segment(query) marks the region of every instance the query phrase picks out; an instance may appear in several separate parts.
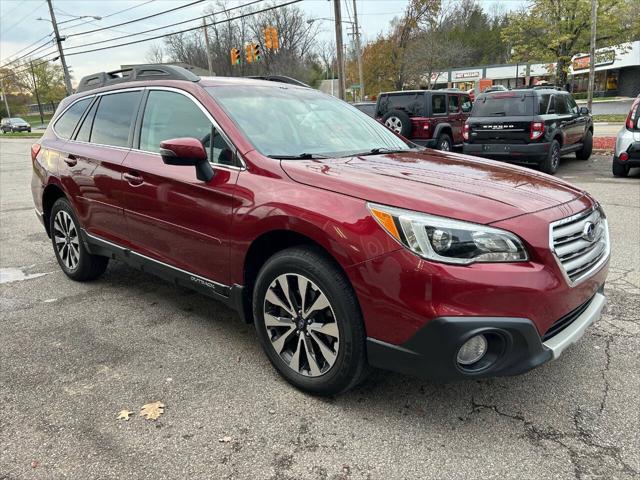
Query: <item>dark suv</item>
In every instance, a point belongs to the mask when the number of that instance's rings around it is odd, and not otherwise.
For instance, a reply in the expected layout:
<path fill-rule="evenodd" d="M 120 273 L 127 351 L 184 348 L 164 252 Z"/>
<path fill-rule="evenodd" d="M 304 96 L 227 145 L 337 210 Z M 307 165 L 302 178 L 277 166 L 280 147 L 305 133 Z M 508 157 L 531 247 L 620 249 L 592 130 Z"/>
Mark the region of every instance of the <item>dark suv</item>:
<path fill-rule="evenodd" d="M 267 357 L 284 378 L 301 389 L 318 394 L 333 394 L 348 390 L 365 377 L 369 365 L 444 380 L 518 374 L 558 357 L 599 317 L 606 300 L 602 290 L 607 274 L 610 249 L 607 219 L 600 205 L 589 194 L 563 181 L 521 168 L 415 146 L 349 104 L 310 88 L 271 81 L 241 78 L 199 77 L 179 67 L 153 65 L 89 76 L 81 80 L 78 93 L 64 99 L 41 140 L 32 146 L 32 190 L 37 213 L 49 235 L 59 266 L 72 281 L 96 279 L 114 259 L 222 301 L 239 311 L 246 322 L 253 323 Z"/>
<path fill-rule="evenodd" d="M 535 88 L 500 92 L 482 93 L 474 103 L 473 110 L 464 127 L 464 153 L 479 156 L 521 163 L 535 163 L 544 173 L 554 174 L 557 170 L 561 156 L 574 151 L 577 159 L 586 160 L 590 157 L 592 150 L 593 123 L 587 107 L 578 107 L 570 93 L 552 88 Z"/>
<path fill-rule="evenodd" d="M 415 143 L 419 145 L 446 151 L 450 151 L 453 146 L 463 144 L 462 131 L 463 127 L 472 107 L 471 97 L 466 93 L 456 90 L 412 90 L 381 93 L 377 101 L 375 117 L 389 128 Z"/>

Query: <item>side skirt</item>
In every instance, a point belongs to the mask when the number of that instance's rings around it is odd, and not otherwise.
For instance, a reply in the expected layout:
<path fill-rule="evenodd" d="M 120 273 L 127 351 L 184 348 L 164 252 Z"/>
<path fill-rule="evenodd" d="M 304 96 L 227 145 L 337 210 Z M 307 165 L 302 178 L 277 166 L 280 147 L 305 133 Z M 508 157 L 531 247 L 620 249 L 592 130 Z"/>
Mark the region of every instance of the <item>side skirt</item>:
<path fill-rule="evenodd" d="M 239 285 L 227 286 L 206 278 L 159 261 L 90 234 L 83 229 L 81 231 L 84 245 L 91 254 L 105 256 L 115 260 L 121 261 L 132 267 L 145 272 L 153 274 L 176 285 L 191 289 L 222 302 L 226 305 L 238 311 L 245 322 L 249 323 L 242 304 L 243 292 L 243 286 Z"/>

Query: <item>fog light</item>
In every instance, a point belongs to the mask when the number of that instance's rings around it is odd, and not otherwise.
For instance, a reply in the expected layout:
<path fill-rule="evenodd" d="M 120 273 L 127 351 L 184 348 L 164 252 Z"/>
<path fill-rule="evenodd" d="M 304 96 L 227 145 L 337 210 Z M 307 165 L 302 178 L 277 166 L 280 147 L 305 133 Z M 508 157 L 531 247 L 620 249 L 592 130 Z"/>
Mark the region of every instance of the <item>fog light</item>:
<path fill-rule="evenodd" d="M 480 334 L 471 338 L 466 342 L 462 346 L 458 351 L 457 358 L 458 363 L 462 365 L 470 365 L 475 363 L 483 357 L 487 351 L 488 344 L 484 335 Z"/>

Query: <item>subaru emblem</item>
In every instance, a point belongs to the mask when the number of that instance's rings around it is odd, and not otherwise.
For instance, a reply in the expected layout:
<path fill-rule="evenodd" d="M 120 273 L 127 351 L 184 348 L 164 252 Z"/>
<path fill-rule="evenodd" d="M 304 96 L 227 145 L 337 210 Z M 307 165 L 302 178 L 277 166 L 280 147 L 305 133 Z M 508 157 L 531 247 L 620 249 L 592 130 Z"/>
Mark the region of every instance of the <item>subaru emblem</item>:
<path fill-rule="evenodd" d="M 592 243 L 595 239 L 596 235 L 596 226 L 595 224 L 591 222 L 587 222 L 584 226 L 582 233 L 582 238 L 587 241 Z"/>

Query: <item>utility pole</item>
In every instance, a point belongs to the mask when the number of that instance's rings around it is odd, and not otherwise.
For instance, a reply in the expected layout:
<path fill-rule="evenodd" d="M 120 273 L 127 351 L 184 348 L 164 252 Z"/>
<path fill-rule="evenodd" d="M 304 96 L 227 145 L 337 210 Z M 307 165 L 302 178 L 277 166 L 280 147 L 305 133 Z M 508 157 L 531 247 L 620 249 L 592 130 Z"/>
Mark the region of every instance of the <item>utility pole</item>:
<path fill-rule="evenodd" d="M 73 92 L 69 71 L 66 62 L 63 51 L 62 42 L 63 40 L 60 36 L 52 4 L 52 0 L 47 0 L 48 5 L 51 19 L 58 48 L 60 59 L 63 69 L 65 86 L 67 95 L 71 95 Z"/>
<path fill-rule="evenodd" d="M 338 95 L 340 99 L 345 100 L 345 73 L 343 59 L 344 55 L 343 50 L 342 25 L 341 12 L 341 0 L 334 0 L 335 29 L 338 70 Z"/>
<path fill-rule="evenodd" d="M 362 54 L 360 33 L 358 21 L 357 11 L 356 0 L 353 0 L 354 21 L 355 35 L 357 57 L 359 78 L 360 88 L 360 100 L 363 101 L 364 99 L 364 82 L 363 71 Z"/>
<path fill-rule="evenodd" d="M 591 29 L 590 52 L 590 61 L 588 85 L 587 107 L 591 112 L 592 106 L 595 77 L 595 64 L 596 34 L 597 11 L 598 5 L 597 0 L 591 0 Z"/>
<path fill-rule="evenodd" d="M 4 88 L 3 81 L 3 77 L 0 77 L 0 87 L 2 91 L 2 97 L 3 97 L 7 113 L 7 117 L 11 117 L 10 109 L 8 104 L 6 92 Z"/>
<path fill-rule="evenodd" d="M 205 41 L 207 58 L 209 75 L 212 76 L 214 75 L 213 70 L 213 64 L 211 54 L 211 49 L 207 30 L 205 17 L 202 20 L 203 26 L 203 30 Z"/>
<path fill-rule="evenodd" d="M 34 84 L 34 88 L 37 102 L 38 104 L 38 108 L 42 126 L 44 123 L 42 107 L 40 101 L 35 73 L 32 60 L 30 63 L 32 78 Z"/>

